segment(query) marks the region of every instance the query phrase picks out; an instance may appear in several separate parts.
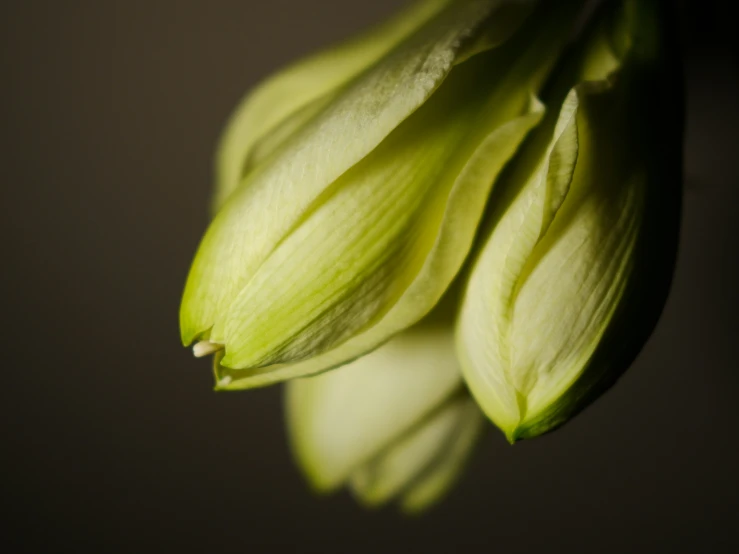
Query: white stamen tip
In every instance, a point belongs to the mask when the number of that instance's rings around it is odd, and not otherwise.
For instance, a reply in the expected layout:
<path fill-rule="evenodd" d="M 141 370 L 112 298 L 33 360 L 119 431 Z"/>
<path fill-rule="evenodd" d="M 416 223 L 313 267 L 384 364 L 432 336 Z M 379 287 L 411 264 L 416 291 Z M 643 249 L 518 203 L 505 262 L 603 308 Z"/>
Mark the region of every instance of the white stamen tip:
<path fill-rule="evenodd" d="M 210 342 L 211 341 L 200 341 L 193 346 L 193 352 L 194 356 L 200 358 L 214 353 L 224 348 L 224 345 Z"/>

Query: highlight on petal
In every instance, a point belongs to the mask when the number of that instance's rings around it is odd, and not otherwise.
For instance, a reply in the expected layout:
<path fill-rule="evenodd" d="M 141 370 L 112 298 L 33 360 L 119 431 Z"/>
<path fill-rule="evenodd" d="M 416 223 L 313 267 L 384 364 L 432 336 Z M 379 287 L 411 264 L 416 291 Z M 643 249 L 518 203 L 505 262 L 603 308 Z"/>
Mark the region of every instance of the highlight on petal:
<path fill-rule="evenodd" d="M 386 22 L 333 48 L 317 53 L 295 63 L 264 81 L 244 98 L 230 118 L 219 144 L 216 168 L 216 188 L 213 202 L 215 212 L 238 186 L 245 174 L 270 152 L 319 112 L 337 94 L 338 89 L 360 74 L 440 11 L 451 0 L 419 0 Z"/>
<path fill-rule="evenodd" d="M 641 90 L 639 51 L 644 46 L 629 33 L 654 33 L 633 8 L 637 4 L 627 4 L 627 10 L 595 27 L 581 57 L 574 56 L 567 66 L 578 68 L 573 80 L 582 82 L 567 93 L 558 114 L 552 112 L 524 146 L 500 187 L 485 239 L 470 274 L 459 317 L 457 332 L 458 349 L 463 373 L 473 395 L 491 420 L 503 430 L 510 441 L 536 436 L 564 423 L 614 381 L 628 349 L 633 357 L 647 337 L 632 304 L 637 296 L 648 295 L 662 300 L 652 304 L 645 316 L 653 325 L 664 301 L 665 275 L 671 274 L 676 246 L 676 226 L 660 232 L 661 246 L 671 254 L 658 261 L 644 259 L 642 244 L 654 240 L 644 232 L 647 219 L 664 211 L 653 202 L 655 184 L 662 180 L 650 158 L 664 155 L 642 139 L 644 133 L 654 138 L 657 116 L 633 108 L 649 91 Z M 669 219 L 679 203 L 679 184 L 674 182 L 663 199 Z M 573 78 L 566 69 L 555 90 Z M 679 139 L 669 155 L 679 157 Z M 616 51 L 625 52 L 621 63 Z"/>
<path fill-rule="evenodd" d="M 449 327 L 432 327 L 421 325 L 400 335 L 370 354 L 336 371 L 287 383 L 286 410 L 289 433 L 296 460 L 316 490 L 327 493 L 347 484 L 362 502 L 368 505 L 378 505 L 397 497 L 408 511 L 419 511 L 440 497 L 451 485 L 460 472 L 482 427 L 482 414 L 464 389 L 455 356 L 452 333 Z"/>
<path fill-rule="evenodd" d="M 569 31 L 576 9 L 535 11 L 511 39 L 492 51 L 479 53 L 454 66 L 455 57 L 480 26 L 495 24 L 486 19 L 495 2 L 459 2 L 451 6 L 349 86 L 320 114 L 256 168 L 218 214 L 202 243 L 186 286 L 181 315 L 184 344 L 198 338 L 226 346 L 215 367 L 219 389 L 249 388 L 330 369 L 360 356 L 420 319 L 434 306 L 458 271 L 467 255 L 494 179 L 531 128 L 540 120 L 542 107 L 532 96 L 545 80 Z M 430 95 L 398 121 L 397 103 L 408 104 L 420 85 Z M 407 72 L 420 44 L 430 48 Z M 382 137 L 377 131 L 387 124 L 397 126 Z M 357 144 L 367 150 L 358 157 L 350 154 Z M 552 25 L 550 11 L 564 24 Z M 365 141 L 375 135 L 369 148 Z"/>

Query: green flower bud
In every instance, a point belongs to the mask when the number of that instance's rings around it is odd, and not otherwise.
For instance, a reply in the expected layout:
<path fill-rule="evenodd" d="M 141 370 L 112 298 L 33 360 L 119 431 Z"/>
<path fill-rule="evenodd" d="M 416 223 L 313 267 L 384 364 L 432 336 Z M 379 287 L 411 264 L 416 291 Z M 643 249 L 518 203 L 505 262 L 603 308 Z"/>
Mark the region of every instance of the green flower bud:
<path fill-rule="evenodd" d="M 421 319 L 436 303 L 459 270 L 471 246 L 492 182 L 543 113 L 535 97 L 569 35 L 580 2 L 553 3 L 505 2 L 498 0 L 428 0 L 375 32 L 334 51 L 314 56 L 268 81 L 245 100 L 229 128 L 221 148 L 216 215 L 202 241 L 187 280 L 180 315 L 183 344 L 195 344 L 196 355 L 216 352 L 217 389 L 248 388 L 324 371 L 361 356 Z"/>
<path fill-rule="evenodd" d="M 360 502 L 368 506 L 375 506 L 397 499 L 405 512 L 418 512 L 439 499 L 451 486 L 462 470 L 482 427 L 484 417 L 465 389 L 455 356 L 451 325 L 437 327 L 421 324 L 401 334 L 371 353 L 337 370 L 313 377 L 293 380 L 287 383 L 286 411 L 289 433 L 296 460 L 317 492 L 331 492 L 344 485 L 348 486 Z"/>
<path fill-rule="evenodd" d="M 486 414 L 512 441 L 533 437 L 561 425 L 613 383 L 638 352 L 655 323 L 665 300 L 676 252 L 680 197 L 681 105 L 675 99 L 681 89 L 664 57 L 668 52 L 655 0 L 626 1 L 619 10 L 604 11 L 579 49 L 566 63 L 550 97 L 560 98 L 561 109 L 551 111 L 525 144 L 496 190 L 488 233 L 471 271 L 458 320 L 457 337 L 460 362 L 469 388 Z"/>

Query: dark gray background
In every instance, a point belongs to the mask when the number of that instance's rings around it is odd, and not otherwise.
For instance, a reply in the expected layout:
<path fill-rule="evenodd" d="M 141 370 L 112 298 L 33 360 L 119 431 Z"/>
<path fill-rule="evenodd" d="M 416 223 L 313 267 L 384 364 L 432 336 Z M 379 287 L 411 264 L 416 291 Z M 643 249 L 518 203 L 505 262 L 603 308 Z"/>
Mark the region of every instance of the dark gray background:
<path fill-rule="evenodd" d="M 739 228 L 738 73 L 726 47 L 737 35 L 725 15 L 716 16 L 710 2 L 688 3 L 682 27 L 689 56 L 684 232 L 674 288 L 661 323 L 635 365 L 612 391 L 557 433 L 511 447 L 490 427 L 465 476 L 446 501 L 420 519 L 403 519 L 393 508 L 367 513 L 345 493 L 317 500 L 308 491 L 290 459 L 282 426 L 279 387 L 238 394 L 214 394 L 208 361 L 195 360 L 179 345 L 177 314 L 180 293 L 192 254 L 207 222 L 213 147 L 225 118 L 246 89 L 287 61 L 350 34 L 394 10 L 402 1 L 280 0 L 164 1 L 30 0 L 0 3 L 0 95 L 2 356 L 0 463 L 1 541 L 13 543 L 15 552 L 89 551 L 94 552 L 568 552 L 717 552 L 738 549 L 738 433 L 737 232 Z"/>

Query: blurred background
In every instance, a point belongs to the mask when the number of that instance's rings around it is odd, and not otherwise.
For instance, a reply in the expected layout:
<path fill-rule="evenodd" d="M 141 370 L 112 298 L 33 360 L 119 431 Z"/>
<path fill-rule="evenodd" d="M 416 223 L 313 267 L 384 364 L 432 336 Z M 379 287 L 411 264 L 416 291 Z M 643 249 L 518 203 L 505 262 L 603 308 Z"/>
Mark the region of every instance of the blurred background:
<path fill-rule="evenodd" d="M 615 388 L 558 432 L 511 447 L 491 425 L 461 482 L 443 502 L 422 517 L 405 519 L 392 506 L 378 511 L 364 511 L 345 493 L 315 499 L 291 461 L 283 428 L 280 387 L 244 393 L 213 393 L 209 362 L 195 359 L 179 343 L 177 315 L 181 291 L 191 258 L 208 220 L 212 154 L 222 125 L 243 93 L 267 74 L 297 57 L 346 37 L 395 11 L 404 1 L 281 0 L 13 1 L 0 4 L 0 107 L 2 362 L 0 393 L 0 540 L 19 552 L 445 552 L 734 552 L 739 551 L 739 413 L 738 252 L 739 240 L 739 74 L 729 2 L 683 2 L 681 30 L 686 53 L 688 101 L 684 227 L 673 291 L 659 326 L 635 364 Z"/>

